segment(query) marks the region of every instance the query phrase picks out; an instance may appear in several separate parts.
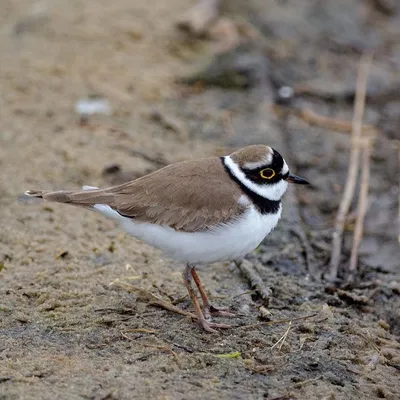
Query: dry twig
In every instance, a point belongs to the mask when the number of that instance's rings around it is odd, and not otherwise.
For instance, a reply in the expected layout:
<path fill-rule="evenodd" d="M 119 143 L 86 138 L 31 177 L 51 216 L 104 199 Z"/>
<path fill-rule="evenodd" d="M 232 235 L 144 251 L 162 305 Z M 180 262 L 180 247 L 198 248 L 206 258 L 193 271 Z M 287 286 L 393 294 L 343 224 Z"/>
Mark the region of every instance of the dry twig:
<path fill-rule="evenodd" d="M 361 169 L 361 182 L 358 205 L 357 208 L 357 217 L 354 232 L 353 243 L 351 253 L 350 264 L 349 268 L 350 274 L 353 274 L 357 268 L 358 254 L 359 246 L 363 235 L 364 221 L 365 215 L 367 210 L 369 185 L 370 169 L 371 145 L 371 138 L 366 138 L 363 148 L 362 156 Z"/>
<path fill-rule="evenodd" d="M 279 107 L 278 110 L 282 108 L 288 111 L 309 124 L 313 125 L 334 131 L 348 134 L 352 132 L 352 123 L 348 121 L 332 118 L 321 115 L 310 109 L 306 109 L 278 106 L 274 107 Z M 372 125 L 366 124 L 362 124 L 362 132 L 373 134 L 377 132 L 377 128 Z"/>
<path fill-rule="evenodd" d="M 346 217 L 350 207 L 353 198 L 359 166 L 360 152 L 360 142 L 362 130 L 362 122 L 365 106 L 365 101 L 367 85 L 367 80 L 372 60 L 372 55 L 368 54 L 361 57 L 356 86 L 356 94 L 352 130 L 352 146 L 350 154 L 350 158 L 346 183 L 344 192 L 336 219 L 333 239 L 330 266 L 330 279 L 334 280 L 337 278 L 342 246 L 342 238 Z"/>
<path fill-rule="evenodd" d="M 242 260 L 235 263 L 236 265 L 248 281 L 251 287 L 255 289 L 265 303 L 267 305 L 268 305 L 271 292 L 269 287 L 265 286 L 261 278 L 254 268 L 253 264 L 247 260 Z"/>

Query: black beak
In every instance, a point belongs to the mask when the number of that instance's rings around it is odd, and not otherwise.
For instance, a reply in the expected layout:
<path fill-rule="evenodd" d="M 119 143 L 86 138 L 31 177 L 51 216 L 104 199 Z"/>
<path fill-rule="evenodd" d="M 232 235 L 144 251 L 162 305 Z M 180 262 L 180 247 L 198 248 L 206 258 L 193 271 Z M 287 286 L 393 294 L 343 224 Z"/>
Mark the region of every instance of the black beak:
<path fill-rule="evenodd" d="M 308 181 L 303 178 L 293 174 L 289 174 L 288 178 L 287 179 L 288 182 L 298 184 L 304 185 L 308 185 L 309 183 Z"/>

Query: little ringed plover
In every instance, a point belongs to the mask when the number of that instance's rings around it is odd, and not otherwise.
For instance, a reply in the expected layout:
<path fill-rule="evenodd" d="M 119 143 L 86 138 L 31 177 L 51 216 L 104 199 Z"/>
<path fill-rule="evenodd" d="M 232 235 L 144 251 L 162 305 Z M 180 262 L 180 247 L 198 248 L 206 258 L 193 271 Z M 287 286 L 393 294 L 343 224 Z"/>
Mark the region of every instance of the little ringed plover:
<path fill-rule="evenodd" d="M 230 316 L 234 314 L 212 306 L 196 272 L 197 265 L 241 258 L 255 249 L 277 224 L 282 212 L 281 198 L 285 192 L 289 183 L 308 184 L 306 180 L 290 173 L 286 162 L 276 150 L 264 145 L 251 145 L 243 148 L 223 157 L 212 157 L 175 163 L 133 181 L 109 188 L 102 189 L 86 186 L 81 190 L 63 190 L 59 191 L 29 190 L 24 194 L 49 201 L 69 204 L 94 210 L 118 222 L 125 232 L 165 252 L 167 256 L 187 264 L 182 277 L 192 301 L 199 324 L 207 331 L 213 332 L 217 328 L 226 328 L 228 325 L 211 322 L 211 315 L 221 315 Z M 203 304 L 201 309 L 192 285 L 192 279 L 198 288 Z"/>

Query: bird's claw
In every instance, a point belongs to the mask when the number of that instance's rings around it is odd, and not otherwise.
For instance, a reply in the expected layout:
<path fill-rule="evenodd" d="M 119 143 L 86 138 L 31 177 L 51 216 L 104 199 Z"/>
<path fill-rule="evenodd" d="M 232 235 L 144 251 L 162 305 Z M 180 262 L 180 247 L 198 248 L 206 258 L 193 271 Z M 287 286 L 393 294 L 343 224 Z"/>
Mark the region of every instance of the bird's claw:
<path fill-rule="evenodd" d="M 208 305 L 203 308 L 203 310 L 204 316 L 206 320 L 210 321 L 212 316 L 232 317 L 234 317 L 237 315 L 231 312 L 230 312 L 228 308 L 218 308 L 212 305 Z"/>
<path fill-rule="evenodd" d="M 216 323 L 209 321 L 205 319 L 201 319 L 200 318 L 199 323 L 202 327 L 202 328 L 208 332 L 215 333 L 217 332 L 216 329 L 228 329 L 232 326 L 226 324 Z"/>

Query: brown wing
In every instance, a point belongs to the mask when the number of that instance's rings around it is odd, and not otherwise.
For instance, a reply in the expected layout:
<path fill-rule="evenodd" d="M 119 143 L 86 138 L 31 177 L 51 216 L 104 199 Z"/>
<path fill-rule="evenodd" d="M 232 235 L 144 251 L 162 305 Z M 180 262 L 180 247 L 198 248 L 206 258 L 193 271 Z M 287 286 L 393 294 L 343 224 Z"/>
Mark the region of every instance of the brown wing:
<path fill-rule="evenodd" d="M 219 158 L 214 157 L 192 161 L 187 161 L 170 165 L 162 169 L 131 182 L 106 189 L 72 192 L 44 192 L 42 197 L 48 200 L 59 201 L 77 205 L 86 206 L 97 204 L 106 204 L 124 216 L 133 218 L 138 221 L 170 226 L 177 230 L 191 232 L 205 230 L 218 224 L 227 222 L 244 211 L 244 206 L 237 203 L 242 193 L 238 185 L 229 178 Z"/>

